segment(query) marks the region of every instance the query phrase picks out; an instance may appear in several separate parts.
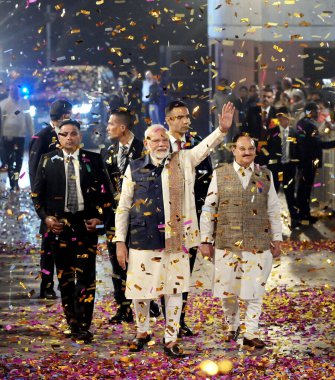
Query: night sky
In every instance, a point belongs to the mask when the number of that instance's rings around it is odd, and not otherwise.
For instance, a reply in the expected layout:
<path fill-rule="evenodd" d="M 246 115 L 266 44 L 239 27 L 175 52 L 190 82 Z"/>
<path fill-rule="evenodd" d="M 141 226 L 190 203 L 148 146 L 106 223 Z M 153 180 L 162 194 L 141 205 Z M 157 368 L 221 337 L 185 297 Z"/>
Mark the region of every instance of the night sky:
<path fill-rule="evenodd" d="M 12 1 L 0 0 L 1 28 L 0 44 L 2 52 L 2 70 L 10 66 L 17 67 L 41 68 L 46 66 L 46 48 L 47 40 L 46 27 L 47 19 L 51 20 L 51 55 L 52 65 L 80 64 L 105 65 L 122 70 L 133 64 L 139 66 L 140 70 L 149 67 L 154 71 L 159 71 L 159 46 L 164 45 L 182 45 L 193 46 L 199 53 L 199 57 L 205 56 L 207 52 L 207 9 L 205 1 L 164 0 L 160 1 L 138 0 L 54 1 Z M 47 14 L 47 4 L 50 5 L 51 12 Z"/>

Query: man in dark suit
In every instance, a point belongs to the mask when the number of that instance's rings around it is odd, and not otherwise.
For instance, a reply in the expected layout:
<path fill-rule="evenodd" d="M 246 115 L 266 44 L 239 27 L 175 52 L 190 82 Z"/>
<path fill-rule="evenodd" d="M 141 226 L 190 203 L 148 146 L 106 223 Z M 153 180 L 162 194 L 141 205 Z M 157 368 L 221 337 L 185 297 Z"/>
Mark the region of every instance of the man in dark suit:
<path fill-rule="evenodd" d="M 101 153 L 108 177 L 110 186 L 115 202 L 114 208 L 116 207 L 121 190 L 123 176 L 128 165 L 131 161 L 142 156 L 143 146 L 143 142 L 136 138 L 132 132 L 132 116 L 130 111 L 123 107 L 112 110 L 108 121 L 107 132 L 110 139 L 115 141 L 107 148 L 102 149 Z M 125 294 L 125 284 L 127 271 L 122 269 L 117 261 L 116 252 L 116 245 L 112 241 L 115 230 L 115 215 L 113 211 L 109 216 L 106 224 L 107 236 L 107 243 L 109 255 L 113 270 L 113 275 L 112 279 L 114 287 L 114 297 L 119 307 L 115 315 L 108 320 L 112 324 L 118 324 L 124 322 L 133 322 L 133 315 L 130 307 L 132 300 L 126 299 Z M 157 316 L 160 314 L 158 305 L 152 302 L 151 305 L 151 316 Z"/>
<path fill-rule="evenodd" d="M 331 141 L 321 141 L 316 123 L 317 122 L 319 109 L 317 103 L 311 102 L 306 105 L 304 110 L 306 116 L 297 122 L 299 158 L 300 158 L 299 165 L 298 182 L 297 199 L 299 211 L 299 218 L 302 220 L 306 220 L 313 224 L 318 219 L 310 214 L 310 198 L 317 168 L 322 168 L 322 149 L 330 149 L 335 147 L 335 140 Z"/>
<path fill-rule="evenodd" d="M 187 105 L 181 101 L 177 100 L 169 103 L 166 108 L 165 112 L 166 116 L 165 120 L 169 128 L 170 148 L 172 152 L 178 151 L 182 149 L 191 149 L 202 140 L 200 136 L 198 136 L 196 132 L 189 132 L 191 123 L 190 114 Z M 196 167 L 195 177 L 196 175 L 194 190 L 197 215 L 199 220 L 204 202 L 206 197 L 212 171 L 212 166 L 209 157 L 208 157 Z M 181 314 L 179 336 L 192 336 L 193 334 L 192 329 L 185 323 L 185 314 L 187 303 L 188 293 L 184 292 L 183 295 L 183 309 Z M 196 246 L 189 249 L 190 261 L 190 272 L 192 273 L 195 262 L 198 247 Z M 164 306 L 164 299 L 162 299 L 162 303 Z"/>
<path fill-rule="evenodd" d="M 287 107 L 282 107 L 277 110 L 276 116 L 278 120 L 278 124 L 274 125 L 267 130 L 266 143 L 261 150 L 258 161 L 261 165 L 267 165 L 273 174 L 274 186 L 278 194 L 281 185 L 282 185 L 290 215 L 291 221 L 291 228 L 296 228 L 299 224 L 299 220 L 297 204 L 295 194 L 295 190 L 297 166 L 299 160 L 297 142 L 297 132 L 289 125 L 290 121 L 289 111 L 288 111 Z"/>
<path fill-rule="evenodd" d="M 74 339 L 89 343 L 93 338 L 93 334 L 89 331 L 93 314 L 96 282 L 96 253 L 98 238 L 98 232 L 111 205 L 111 199 L 107 180 L 100 155 L 79 148 L 82 138 L 80 131 L 80 125 L 77 121 L 68 119 L 60 123 L 58 136 L 61 148 L 42 156 L 37 171 L 32 194 L 32 199 L 37 213 L 41 220 L 40 232 L 47 240 L 55 260 L 57 275 L 59 282 L 63 309 L 70 330 L 66 333 Z"/>
<path fill-rule="evenodd" d="M 253 106 L 248 109 L 246 117 L 246 123 L 242 128 L 241 132 L 246 133 L 255 139 L 258 143 L 258 147 L 261 147 L 262 143 L 261 142 L 265 140 L 266 136 L 266 132 L 270 125 L 272 120 L 276 115 L 276 111 L 273 105 L 274 99 L 274 92 L 272 88 L 267 85 L 263 91 L 262 102 Z"/>
<path fill-rule="evenodd" d="M 71 117 L 72 109 L 72 104 L 65 100 L 60 99 L 53 102 L 50 108 L 50 120 L 49 124 L 35 135 L 33 136 L 29 146 L 29 170 L 30 184 L 32 189 L 34 182 L 39 162 L 42 155 L 54 151 L 59 143 L 58 138 L 59 125 L 63 122 L 62 121 Z M 48 239 L 42 238 L 40 262 L 41 274 L 40 298 L 45 299 L 57 299 L 56 293 L 54 290 L 54 260 L 49 246 L 47 246 Z"/>

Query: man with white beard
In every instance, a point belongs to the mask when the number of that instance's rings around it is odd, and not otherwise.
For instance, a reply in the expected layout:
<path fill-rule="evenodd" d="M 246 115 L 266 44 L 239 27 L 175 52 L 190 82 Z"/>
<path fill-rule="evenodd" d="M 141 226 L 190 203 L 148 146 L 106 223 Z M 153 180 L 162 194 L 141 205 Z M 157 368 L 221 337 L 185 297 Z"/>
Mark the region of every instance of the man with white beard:
<path fill-rule="evenodd" d="M 149 306 L 150 300 L 164 295 L 166 308 L 166 322 L 164 338 L 164 352 L 170 357 L 183 357 L 183 350 L 177 343 L 180 315 L 182 308 L 182 293 L 189 290 L 190 271 L 188 249 L 199 243 L 200 237 L 194 195 L 195 167 L 209 155 L 211 150 L 221 142 L 231 125 L 235 107 L 231 102 L 223 107 L 219 127 L 193 149 L 170 153 L 169 137 L 165 128 L 161 125 L 153 125 L 146 130 L 144 144 L 148 151 L 147 155 L 131 162 L 125 172 L 120 200 L 116 215 L 116 228 L 114 241 L 117 245 L 117 257 L 121 267 L 125 268 L 128 261 L 126 297 L 133 299 L 137 325 L 137 334 L 130 346 L 130 351 L 140 351 L 152 339 L 149 330 Z M 129 228 L 130 233 L 129 252 L 125 243 Z"/>

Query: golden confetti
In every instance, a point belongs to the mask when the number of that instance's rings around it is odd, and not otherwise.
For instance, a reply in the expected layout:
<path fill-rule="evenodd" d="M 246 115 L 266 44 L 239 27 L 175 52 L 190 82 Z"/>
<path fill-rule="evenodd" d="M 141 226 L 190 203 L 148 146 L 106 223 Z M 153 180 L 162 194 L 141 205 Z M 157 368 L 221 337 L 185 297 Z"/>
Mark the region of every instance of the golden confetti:
<path fill-rule="evenodd" d="M 159 18 L 161 14 L 160 10 L 156 9 L 152 9 L 154 10 L 150 10 L 149 13 L 152 17 L 157 18 Z"/>
<path fill-rule="evenodd" d="M 278 47 L 280 46 L 274 45 L 273 44 L 273 49 L 281 53 L 282 51 L 283 53 L 283 48 Z"/>

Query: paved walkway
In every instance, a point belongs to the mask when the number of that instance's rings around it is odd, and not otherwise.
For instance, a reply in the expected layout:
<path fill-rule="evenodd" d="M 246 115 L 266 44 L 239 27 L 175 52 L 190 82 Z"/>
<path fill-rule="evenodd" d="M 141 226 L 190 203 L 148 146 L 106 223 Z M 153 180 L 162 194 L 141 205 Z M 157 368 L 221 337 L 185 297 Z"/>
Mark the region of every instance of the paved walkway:
<path fill-rule="evenodd" d="M 209 293 L 212 265 L 198 256 L 194 273 L 187 321 L 198 335 L 183 341 L 188 357 L 182 360 L 168 360 L 162 352 L 163 320 L 152 321 L 153 340 L 147 350 L 138 354 L 129 354 L 127 342 L 134 336 L 135 325 L 110 326 L 107 319 L 116 311 L 112 293 L 111 268 L 103 241 L 101 243 L 98 259 L 98 281 L 94 323 L 95 341 L 90 345 L 85 345 L 65 339 L 62 332 L 65 326 L 59 301 L 42 301 L 37 298 L 39 286 L 39 252 L 38 221 L 30 202 L 28 189 L 17 194 L 2 193 L 0 216 L 0 325 L 0 378 L 13 379 L 197 379 L 206 377 L 198 365 L 208 358 L 216 362 L 228 358 L 234 366 L 231 375 L 218 375 L 214 378 L 245 379 L 335 379 L 335 294 L 334 243 L 335 218 L 325 215 L 315 226 L 305 226 L 291 234 L 285 223 L 285 211 L 283 217 L 285 237 L 293 240 L 286 243 L 286 255 L 274 262 L 273 270 L 268 284 L 261 321 L 262 333 L 269 346 L 263 351 L 246 351 L 238 344 L 234 346 L 224 343 L 224 326 L 220 301 L 211 297 Z"/>

